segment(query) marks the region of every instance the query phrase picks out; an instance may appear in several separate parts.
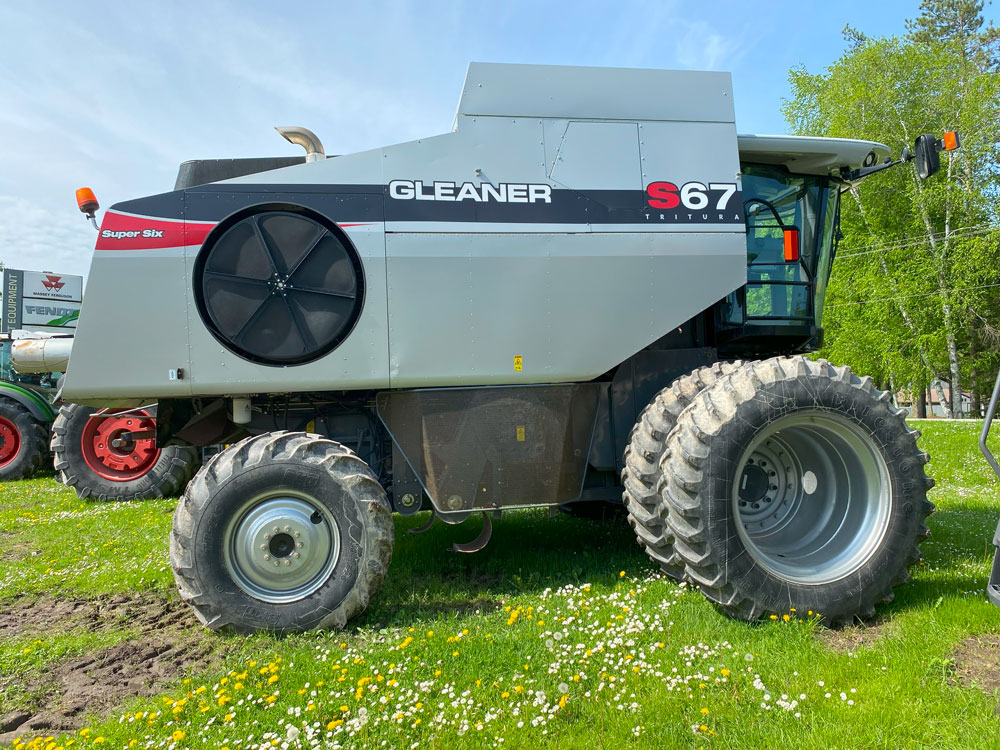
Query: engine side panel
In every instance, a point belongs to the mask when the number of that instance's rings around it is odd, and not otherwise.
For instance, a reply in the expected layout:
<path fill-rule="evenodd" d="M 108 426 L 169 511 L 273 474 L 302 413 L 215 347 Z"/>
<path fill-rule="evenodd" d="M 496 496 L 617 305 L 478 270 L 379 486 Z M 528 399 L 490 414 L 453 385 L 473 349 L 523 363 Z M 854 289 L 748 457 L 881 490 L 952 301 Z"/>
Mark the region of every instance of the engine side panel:
<path fill-rule="evenodd" d="M 130 252 L 97 249 L 94 253 L 85 291 L 86 304 L 82 308 L 67 372 L 62 381 L 62 398 L 71 402 L 100 405 L 123 405 L 135 399 L 180 398 L 191 395 L 191 380 L 186 376 L 191 369 L 186 312 L 190 287 L 182 247 L 170 247 Z M 109 211 L 101 227 L 107 227 L 112 216 Z"/>
<path fill-rule="evenodd" d="M 570 234 L 484 234 L 474 238 L 459 234 L 387 234 L 391 378 L 392 387 L 559 382 L 590 379 L 599 376 L 744 283 L 745 263 L 742 235 L 708 234 L 599 233 Z M 469 254 L 470 242 L 475 242 L 476 253 Z"/>

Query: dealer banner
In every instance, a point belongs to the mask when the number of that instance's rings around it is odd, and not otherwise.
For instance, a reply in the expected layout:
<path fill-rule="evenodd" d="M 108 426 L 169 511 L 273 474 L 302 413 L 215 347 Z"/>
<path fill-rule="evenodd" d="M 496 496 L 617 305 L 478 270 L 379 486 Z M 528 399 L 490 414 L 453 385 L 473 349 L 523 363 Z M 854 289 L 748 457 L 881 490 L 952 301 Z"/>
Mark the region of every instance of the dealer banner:
<path fill-rule="evenodd" d="M 72 329 L 76 327 L 82 300 L 83 281 L 81 276 L 29 271 L 8 268 L 3 270 L 2 283 L 0 290 L 0 333 L 8 333 L 18 329 L 56 331 L 60 329 Z"/>

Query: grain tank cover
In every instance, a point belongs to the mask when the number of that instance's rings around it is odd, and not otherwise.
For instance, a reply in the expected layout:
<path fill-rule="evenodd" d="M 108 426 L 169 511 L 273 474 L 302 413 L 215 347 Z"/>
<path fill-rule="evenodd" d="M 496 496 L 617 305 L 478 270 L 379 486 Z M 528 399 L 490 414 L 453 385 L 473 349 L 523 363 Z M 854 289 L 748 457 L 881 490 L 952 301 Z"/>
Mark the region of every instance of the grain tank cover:
<path fill-rule="evenodd" d="M 734 122 L 734 108 L 730 73 L 614 68 L 587 68 L 558 66 L 485 63 L 470 63 L 456 116 L 478 116 L 667 121 Z"/>

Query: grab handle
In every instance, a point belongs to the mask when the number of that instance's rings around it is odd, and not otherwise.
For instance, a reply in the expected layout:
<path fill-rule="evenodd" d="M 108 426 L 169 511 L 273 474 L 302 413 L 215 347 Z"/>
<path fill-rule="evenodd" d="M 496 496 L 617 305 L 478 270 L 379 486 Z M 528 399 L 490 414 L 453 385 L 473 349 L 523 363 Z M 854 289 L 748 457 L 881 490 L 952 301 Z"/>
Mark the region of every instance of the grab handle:
<path fill-rule="evenodd" d="M 992 453 L 987 446 L 987 440 L 1000 396 L 1000 373 L 997 379 L 986 414 L 979 441 L 980 450 L 995 473 L 1000 480 L 1000 466 Z M 993 543 L 996 548 L 987 588 L 988 597 L 996 606 L 1000 608 L 1000 521 L 994 535 Z"/>

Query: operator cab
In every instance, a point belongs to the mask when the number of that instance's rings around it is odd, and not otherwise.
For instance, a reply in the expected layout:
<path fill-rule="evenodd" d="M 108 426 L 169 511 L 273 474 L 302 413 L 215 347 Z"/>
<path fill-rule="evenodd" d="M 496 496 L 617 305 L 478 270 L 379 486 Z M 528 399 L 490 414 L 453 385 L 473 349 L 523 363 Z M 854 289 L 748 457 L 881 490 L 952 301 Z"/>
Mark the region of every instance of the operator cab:
<path fill-rule="evenodd" d="M 719 307 L 717 329 L 719 350 L 731 347 L 743 353 L 757 352 L 764 354 L 813 350 L 821 346 L 823 303 L 839 233 L 839 200 L 844 171 L 871 166 L 889 156 L 889 148 L 879 143 L 844 139 L 742 135 L 738 137 L 741 161 L 742 189 L 747 245 L 747 284 L 728 296 Z"/>

